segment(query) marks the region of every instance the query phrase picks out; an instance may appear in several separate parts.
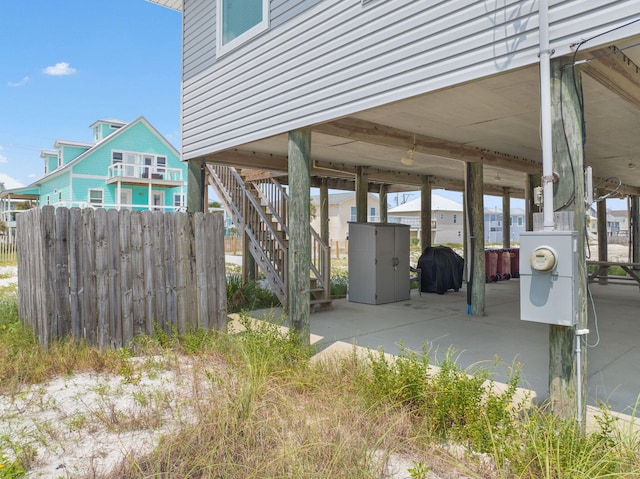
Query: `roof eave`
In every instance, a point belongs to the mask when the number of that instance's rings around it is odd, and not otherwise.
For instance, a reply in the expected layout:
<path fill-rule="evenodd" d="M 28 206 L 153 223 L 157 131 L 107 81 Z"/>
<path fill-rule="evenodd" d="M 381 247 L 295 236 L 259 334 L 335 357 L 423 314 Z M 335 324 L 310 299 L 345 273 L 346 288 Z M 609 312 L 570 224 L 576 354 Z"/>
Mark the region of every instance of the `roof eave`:
<path fill-rule="evenodd" d="M 148 1 L 170 9 L 182 12 L 182 0 L 146 0 Z"/>

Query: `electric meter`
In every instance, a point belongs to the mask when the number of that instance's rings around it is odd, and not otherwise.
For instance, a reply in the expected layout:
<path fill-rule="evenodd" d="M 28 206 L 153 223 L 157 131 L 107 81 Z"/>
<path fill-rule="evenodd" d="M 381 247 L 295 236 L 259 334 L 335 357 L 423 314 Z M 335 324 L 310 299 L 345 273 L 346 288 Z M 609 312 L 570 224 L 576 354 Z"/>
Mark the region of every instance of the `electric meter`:
<path fill-rule="evenodd" d="M 547 246 L 542 246 L 537 248 L 531 253 L 529 261 L 532 268 L 537 271 L 544 272 L 548 272 L 554 269 L 557 263 L 557 256 L 555 251 L 551 248 Z"/>
<path fill-rule="evenodd" d="M 577 321 L 578 290 L 579 278 L 578 273 L 577 246 L 578 234 L 574 231 L 551 230 L 546 231 L 520 232 L 520 316 L 522 320 L 572 327 Z"/>

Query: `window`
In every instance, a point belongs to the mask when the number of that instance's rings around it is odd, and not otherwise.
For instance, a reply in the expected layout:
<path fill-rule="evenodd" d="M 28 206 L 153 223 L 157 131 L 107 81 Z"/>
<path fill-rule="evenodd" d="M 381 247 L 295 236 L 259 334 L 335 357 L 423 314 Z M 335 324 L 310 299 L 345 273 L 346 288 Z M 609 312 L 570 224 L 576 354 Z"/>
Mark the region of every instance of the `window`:
<path fill-rule="evenodd" d="M 444 220 L 444 215 L 442 212 L 440 215 L 440 220 Z"/>
<path fill-rule="evenodd" d="M 269 10 L 269 0 L 217 0 L 217 54 L 222 55 L 230 51 L 268 28 L 269 24 L 268 16 Z"/>
<path fill-rule="evenodd" d="M 461 237 L 461 231 L 458 231 L 457 234 L 458 237 Z"/>
<path fill-rule="evenodd" d="M 351 205 L 350 210 L 351 221 L 356 221 L 357 215 L 356 207 Z"/>
<path fill-rule="evenodd" d="M 58 194 L 58 203 L 62 203 L 62 194 L 60 191 Z"/>
<path fill-rule="evenodd" d="M 62 152 L 60 149 L 58 152 L 57 166 L 58 168 L 62 166 L 63 162 L 63 157 Z"/>
<path fill-rule="evenodd" d="M 103 202 L 103 190 L 101 189 L 89 189 L 89 204 L 93 206 L 102 206 Z"/>
<path fill-rule="evenodd" d="M 132 202 L 132 190 L 130 189 L 121 189 L 120 194 L 119 209 L 124 209 L 131 210 Z"/>
<path fill-rule="evenodd" d="M 457 222 L 457 214 L 453 214 L 453 223 L 456 224 Z"/>
<path fill-rule="evenodd" d="M 151 198 L 151 202 L 152 210 L 163 210 L 163 209 L 165 202 L 165 198 L 164 191 L 153 191 L 152 194 Z"/>
<path fill-rule="evenodd" d="M 174 199 L 173 204 L 176 211 L 180 210 L 181 208 L 185 206 L 185 195 L 182 193 L 178 193 L 174 194 Z"/>
<path fill-rule="evenodd" d="M 49 205 L 50 203 L 50 195 L 47 195 L 46 198 L 46 204 Z"/>
<path fill-rule="evenodd" d="M 123 161 L 123 156 L 122 152 L 113 152 L 112 155 L 112 164 L 117 164 L 117 163 L 121 164 Z"/>
<path fill-rule="evenodd" d="M 518 217 L 518 226 L 522 226 L 523 222 L 523 217 Z"/>
<path fill-rule="evenodd" d="M 158 173 L 162 175 L 166 172 L 166 157 L 157 156 L 156 160 L 157 172 Z"/>

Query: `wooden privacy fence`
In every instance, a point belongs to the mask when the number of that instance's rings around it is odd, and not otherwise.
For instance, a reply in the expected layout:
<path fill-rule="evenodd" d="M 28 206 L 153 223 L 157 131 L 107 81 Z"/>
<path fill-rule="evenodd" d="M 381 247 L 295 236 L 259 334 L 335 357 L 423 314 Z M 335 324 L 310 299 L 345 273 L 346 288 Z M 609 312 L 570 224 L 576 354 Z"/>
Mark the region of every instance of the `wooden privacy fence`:
<path fill-rule="evenodd" d="M 17 244 L 15 240 L 11 240 L 4 238 L 0 238 L 0 263 L 10 263 L 16 261 L 17 253 Z"/>
<path fill-rule="evenodd" d="M 72 335 L 100 347 L 120 347 L 139 334 L 151 334 L 156 326 L 167 332 L 175 329 L 182 333 L 187 327 L 225 329 L 227 317 L 223 217 L 221 213 L 164 213 L 160 211 L 142 211 L 66 208 L 45 207 L 21 213 L 18 218 L 17 230 L 18 250 L 18 300 L 19 314 L 24 324 L 30 326 L 45 346 L 52 340 Z"/>

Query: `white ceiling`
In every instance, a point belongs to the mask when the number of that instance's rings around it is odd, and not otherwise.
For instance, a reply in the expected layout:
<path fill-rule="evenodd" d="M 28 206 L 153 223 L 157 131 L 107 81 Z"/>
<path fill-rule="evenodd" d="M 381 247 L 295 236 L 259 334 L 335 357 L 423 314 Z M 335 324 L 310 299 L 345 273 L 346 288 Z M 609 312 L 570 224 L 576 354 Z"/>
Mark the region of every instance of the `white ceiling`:
<path fill-rule="evenodd" d="M 390 147 L 314 132 L 312 136 L 312 158 L 317 161 L 343 167 L 363 166 L 406 173 L 412 177 L 427 175 L 461 181 L 463 177 L 463 162 L 458 159 L 436 157 L 415 152 L 415 165 L 409 168 L 401 164 L 400 160 L 412 146 L 411 134 L 423 135 L 532 161 L 541 165 L 539 70 L 536 66 L 427 94 L 359 113 L 351 117 L 409 132 L 406 145 Z M 631 103 L 587 75 L 582 74 L 586 131 L 585 163 L 593 167 L 595 177 L 620 177 L 625 185 L 640 188 L 640 111 Z M 484 184 L 513 188 L 517 197 L 524 191 L 526 175 L 518 166 L 498 168 L 484 165 Z M 287 135 L 281 135 L 238 147 L 242 150 L 287 157 Z M 640 45 L 623 51 L 630 61 L 640 65 Z M 635 39 L 616 47 L 623 48 L 634 43 Z M 636 102 L 640 104 L 640 93 Z"/>

